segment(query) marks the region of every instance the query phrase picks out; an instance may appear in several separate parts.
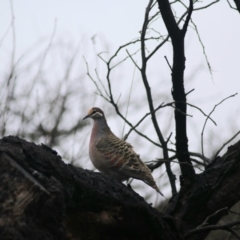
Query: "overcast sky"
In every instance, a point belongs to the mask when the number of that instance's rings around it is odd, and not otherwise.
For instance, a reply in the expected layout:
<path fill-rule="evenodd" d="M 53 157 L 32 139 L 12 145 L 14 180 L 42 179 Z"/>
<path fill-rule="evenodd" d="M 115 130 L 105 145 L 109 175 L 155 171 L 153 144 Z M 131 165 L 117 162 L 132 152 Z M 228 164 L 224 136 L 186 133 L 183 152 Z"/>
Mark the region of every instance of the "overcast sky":
<path fill-rule="evenodd" d="M 72 45 L 76 45 L 80 40 L 86 44 L 82 49 L 80 54 L 85 56 L 92 63 L 97 64 L 91 68 L 98 67 L 98 62 L 94 61 L 96 53 L 107 51 L 111 54 L 120 46 L 139 36 L 143 21 L 144 13 L 148 1 L 144 0 L 58 0 L 12 0 L 15 29 L 15 60 L 41 39 L 49 39 L 55 30 L 54 38 L 58 41 L 62 40 Z M 190 102 L 199 106 L 207 113 L 219 102 L 224 98 L 239 91 L 240 87 L 240 17 L 238 12 L 230 9 L 226 1 L 222 1 L 206 10 L 193 12 L 193 20 L 197 24 L 212 70 L 212 77 L 203 54 L 203 50 L 194 30 L 189 27 L 186 38 L 186 91 L 196 89 L 188 98 Z M 215 141 L 214 146 L 222 146 L 220 139 L 227 140 L 238 130 L 240 118 L 240 100 L 238 96 L 225 102 L 214 112 L 213 116 L 219 127 L 208 127 L 215 136 L 208 141 Z M 0 0 L 0 13 L 1 17 L 0 26 L 0 41 L 1 77 L 8 67 L 13 47 L 11 27 L 12 13 L 9 0 Z M 170 62 L 172 58 L 171 44 L 159 52 L 155 60 L 149 67 L 149 75 L 152 79 L 153 93 L 157 95 L 159 91 L 163 91 L 170 96 L 171 84 L 170 71 L 163 56 L 167 56 Z M 194 115 L 195 122 L 190 124 L 189 132 L 191 149 L 195 150 L 199 149 L 200 132 L 205 118 L 195 110 L 189 108 L 189 113 Z M 124 65 L 124 70 L 116 73 L 121 79 L 121 84 L 114 87 L 120 91 L 125 91 L 123 78 L 129 80 L 134 73 L 134 65 L 129 61 Z M 94 85 L 89 81 L 93 94 L 87 99 L 90 103 L 99 101 L 93 93 Z M 159 19 L 159 27 L 158 31 L 165 31 L 162 25 L 161 19 Z M 113 129 L 119 133 L 122 132 L 113 124 Z M 81 66 L 82 71 L 86 72 L 84 61 Z M 159 76 L 165 88 L 159 86 Z M 134 85 L 135 90 L 139 88 L 139 83 Z M 91 39 L 95 36 L 95 46 Z M 213 151 L 209 150 L 209 155 Z M 202 1 L 208 3 L 211 1 Z"/>

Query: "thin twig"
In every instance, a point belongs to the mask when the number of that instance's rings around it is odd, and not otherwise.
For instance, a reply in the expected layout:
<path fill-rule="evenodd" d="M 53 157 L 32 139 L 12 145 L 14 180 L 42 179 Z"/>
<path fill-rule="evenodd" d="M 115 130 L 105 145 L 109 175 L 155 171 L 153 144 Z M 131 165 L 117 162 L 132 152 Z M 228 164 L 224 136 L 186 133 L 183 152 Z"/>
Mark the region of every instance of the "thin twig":
<path fill-rule="evenodd" d="M 164 56 L 165 59 L 171 71 L 172 71 L 172 68 L 166 56 Z"/>
<path fill-rule="evenodd" d="M 195 159 L 190 157 L 190 160 L 198 165 L 203 166 L 204 168 L 204 166 L 203 162 L 201 162 Z M 202 168 L 201 171 L 203 171 Z M 195 165 L 195 167 L 196 167 L 196 166 Z"/>
<path fill-rule="evenodd" d="M 166 40 L 163 40 L 157 47 L 156 45 L 155 49 L 145 58 L 147 62 L 158 50 L 160 48 L 167 42 L 170 37 L 168 34 L 167 37 L 164 39 Z"/>
<path fill-rule="evenodd" d="M 130 57 L 128 56 L 126 57 L 117 63 L 115 65 L 111 66 L 111 70 L 119 65 L 125 61 Z M 134 54 L 135 56 L 140 50 L 139 48 L 138 50 L 131 54 L 131 58 Z"/>
<path fill-rule="evenodd" d="M 229 96 L 220 101 L 218 104 L 216 104 L 212 110 L 208 115 L 204 123 L 203 128 L 201 134 L 201 144 L 202 154 L 204 157 L 204 153 L 203 140 L 203 136 L 204 132 L 207 122 L 210 117 L 210 115 L 214 112 L 217 107 L 218 106 L 228 99 L 232 97 L 234 97 L 239 93 L 235 93 L 235 94 Z"/>
<path fill-rule="evenodd" d="M 240 134 L 240 131 L 238 131 L 235 135 L 231 137 L 228 141 L 224 143 L 221 147 L 215 154 L 213 158 L 213 159 L 217 159 L 216 158 L 225 146 L 231 142 L 235 137 L 238 137 L 236 136 Z"/>
<path fill-rule="evenodd" d="M 97 78 L 101 85 L 107 97 L 109 97 L 109 94 L 106 89 L 104 85 L 99 76 L 97 69 L 95 69 L 95 71 Z M 89 71 L 88 72 L 89 74 Z"/>
<path fill-rule="evenodd" d="M 240 239 L 240 235 L 231 227 L 229 227 L 228 230 L 230 232 L 238 239 Z M 227 230 L 227 229 L 226 228 L 226 230 Z"/>
<path fill-rule="evenodd" d="M 186 96 L 195 90 L 196 89 L 194 89 L 190 90 L 190 91 L 186 93 Z"/>
<path fill-rule="evenodd" d="M 220 1 L 221 0 L 217 0 L 209 4 L 199 8 L 196 8 L 192 11 L 195 11 L 205 9 L 216 3 Z"/>
<path fill-rule="evenodd" d="M 102 56 L 103 53 L 109 53 L 105 51 L 102 52 L 98 53 L 97 55 L 103 62 L 107 64 L 107 62 Z"/>
<path fill-rule="evenodd" d="M 238 9 L 232 6 L 230 2 L 228 1 L 230 0 L 227 0 L 228 3 L 230 7 L 231 8 L 238 11 Z"/>
<path fill-rule="evenodd" d="M 197 36 L 202 48 L 205 59 L 210 73 L 212 79 L 213 81 L 213 78 L 212 69 L 206 53 L 204 44 L 203 43 L 203 42 L 199 33 L 197 25 L 194 23 L 192 19 L 191 18 L 191 23 L 192 23 L 196 32 Z"/>
<path fill-rule="evenodd" d="M 127 103 L 127 107 L 126 111 L 125 118 L 127 118 L 128 112 L 130 101 L 131 94 L 132 92 L 133 84 L 135 73 L 136 68 L 134 66 L 134 68 L 131 84 L 129 94 Z M 125 126 L 126 122 L 124 120 L 124 122 L 122 133 L 122 137 L 125 129 Z"/>
<path fill-rule="evenodd" d="M 139 66 L 137 64 L 132 57 L 132 55 L 128 52 L 127 48 L 126 51 L 129 57 L 132 61 L 136 67 L 137 69 L 138 67 L 139 72 L 141 70 Z"/>
<path fill-rule="evenodd" d="M 159 16 L 159 11 L 157 12 L 153 15 L 150 17 L 149 18 L 149 22 L 151 22 L 158 14 Z M 156 2 L 155 3 L 156 5 Z M 154 7 L 154 4 L 153 5 Z"/>
<path fill-rule="evenodd" d="M 229 227 L 232 227 L 240 224 L 240 221 L 235 221 L 227 224 L 221 225 L 209 225 L 205 227 L 198 228 L 188 231 L 184 236 L 186 239 L 190 237 L 190 236 L 195 234 L 198 233 L 206 231 L 215 230 L 221 230 L 219 229 L 229 231 Z"/>
<path fill-rule="evenodd" d="M 215 127 L 217 125 L 215 121 L 211 118 L 209 117 L 211 116 L 208 116 L 208 115 L 204 113 L 202 109 L 192 104 L 188 103 L 185 103 L 188 105 L 199 110 L 204 116 L 208 117 L 210 118 L 209 119 L 214 123 Z"/>
<path fill-rule="evenodd" d="M 132 131 L 133 130 L 135 130 L 140 124 L 147 116 L 151 115 L 151 112 L 147 113 L 132 127 L 131 127 L 127 134 L 126 133 L 123 139 L 124 140 L 126 140 Z M 166 106 L 167 105 L 163 105 L 163 103 L 154 110 L 155 112 L 161 108 Z"/>
<path fill-rule="evenodd" d="M 136 40 L 129 42 L 119 47 L 112 57 L 110 58 L 108 62 L 111 63 L 111 62 L 117 55 L 121 49 L 133 44 L 134 44 L 140 41 L 140 39 L 136 39 Z"/>
<path fill-rule="evenodd" d="M 13 18 L 7 29 L 0 40 L 0 49 L 2 45 L 4 41 L 4 40 L 8 34 L 11 29 L 12 25 L 12 24 Z"/>
<path fill-rule="evenodd" d="M 177 111 L 184 115 L 189 117 L 193 117 L 194 116 L 186 113 L 185 113 L 179 109 L 172 105 L 170 106 L 175 109 Z"/>
<path fill-rule="evenodd" d="M 149 15 L 153 1 L 154 0 L 150 0 L 146 9 L 145 14 L 144 20 L 141 32 L 141 38 L 140 36 L 141 42 L 141 57 L 142 61 L 141 74 L 143 82 L 146 92 L 149 108 L 151 115 L 152 123 L 157 134 L 160 143 L 161 143 L 163 151 L 163 155 L 165 159 L 169 159 L 167 145 L 164 139 L 157 120 L 156 117 L 154 110 L 153 100 L 151 90 L 146 73 L 147 69 L 147 62 L 149 58 L 146 57 L 145 46 L 145 37 L 147 29 L 149 22 Z M 177 193 L 176 185 L 175 180 L 176 182 L 176 178 L 171 169 L 170 162 L 166 162 L 165 164 L 171 187 L 172 191 L 173 196 Z"/>
<path fill-rule="evenodd" d="M 228 166 L 226 166 L 226 170 L 224 170 L 224 171 L 219 178 L 216 183 L 212 186 L 211 191 L 212 193 L 221 186 L 223 182 L 224 182 L 226 178 L 229 174 L 236 166 L 237 163 L 238 165 L 238 158 L 233 159 L 233 161 L 229 162 L 228 161 Z M 228 157 L 236 154 L 237 151 L 233 151 Z"/>
<path fill-rule="evenodd" d="M 190 156 L 198 157 L 199 158 L 208 163 L 210 163 L 210 159 L 209 159 L 201 154 L 199 153 L 193 152 L 189 152 Z"/>
<path fill-rule="evenodd" d="M 192 166 L 193 165 L 186 162 L 183 162 L 181 163 L 177 161 L 174 161 L 174 159 L 178 159 L 177 158 L 175 154 L 174 156 L 169 158 L 168 160 L 164 159 L 158 159 L 155 161 L 150 161 L 150 163 L 151 164 L 147 164 L 148 168 L 152 171 L 156 169 L 157 168 L 158 168 L 164 163 L 170 163 L 168 162 L 175 163 L 181 165 L 181 164 L 184 165 L 188 165 Z M 197 166 L 193 166 L 196 168 L 200 170 L 200 171 L 204 171 Z M 149 162 L 145 162 L 145 163 L 149 163 Z"/>
<path fill-rule="evenodd" d="M 240 216 L 240 213 L 230 210 L 229 211 L 230 213 L 235 214 Z"/>
<path fill-rule="evenodd" d="M 172 135 L 172 131 L 166 141 L 166 145 L 168 143 Z"/>
<path fill-rule="evenodd" d="M 224 207 L 224 208 L 219 209 L 215 212 L 207 217 L 203 223 L 199 226 L 196 228 L 200 228 L 203 227 L 207 225 L 209 225 L 210 219 L 217 216 L 224 216 L 228 214 L 228 207 Z"/>
<path fill-rule="evenodd" d="M 98 91 L 98 94 L 107 101 L 109 101 L 109 99 L 105 96 L 103 94 L 101 90 L 96 82 L 90 73 L 89 70 L 88 62 L 86 60 L 84 56 L 83 57 L 83 58 L 85 62 L 87 70 L 87 75 L 92 81 L 96 87 Z"/>

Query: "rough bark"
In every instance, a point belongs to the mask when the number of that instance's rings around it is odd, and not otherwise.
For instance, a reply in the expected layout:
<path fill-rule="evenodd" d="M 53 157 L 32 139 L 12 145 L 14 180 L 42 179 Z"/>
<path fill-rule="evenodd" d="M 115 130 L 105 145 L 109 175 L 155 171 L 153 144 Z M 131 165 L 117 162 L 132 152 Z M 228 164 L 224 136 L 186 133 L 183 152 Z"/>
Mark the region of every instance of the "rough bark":
<path fill-rule="evenodd" d="M 39 146 L 15 137 L 5 137 L 0 142 L 0 193 L 0 239 L 102 239 L 182 239 L 185 234 L 187 239 L 197 240 L 204 239 L 210 231 L 201 232 L 188 236 L 189 232 L 204 222 L 207 217 L 222 208 L 226 207 L 230 208 L 240 200 L 240 141 L 232 146 L 228 150 L 222 157 L 218 157 L 206 168 L 205 172 L 197 175 L 193 185 L 187 189 L 181 190 L 170 202 L 166 214 L 160 213 L 154 209 L 132 190 L 121 184 L 98 173 L 75 167 L 70 164 L 65 164 L 57 153 L 44 145 Z M 219 214 L 209 220 L 209 224 L 216 224 L 223 215 Z"/>
<path fill-rule="evenodd" d="M 208 165 L 203 173 L 197 175 L 193 185 L 186 190 L 179 192 L 176 198 L 172 199 L 168 209 L 167 213 L 176 219 L 183 229 L 184 234 L 202 224 L 206 218 L 220 209 L 226 207 L 229 209 L 240 200 L 240 141 L 228 148 L 228 151 L 221 157 L 217 157 L 212 163 Z M 200 240 L 205 238 L 210 231 L 207 231 L 191 235 L 188 239 Z M 209 224 L 216 224 L 223 215 L 219 214 L 210 220 Z"/>
<path fill-rule="evenodd" d="M 148 204 L 136 193 L 122 184 L 106 177 L 101 174 L 75 167 L 70 164 L 65 164 L 57 153 L 44 145 L 39 146 L 16 137 L 9 136 L 0 140 L 0 194 L 0 239 L 13 239 L 18 240 L 25 239 L 59 239 L 99 239 L 103 240 L 114 239 L 130 239 L 183 239 L 181 232 L 177 227 L 173 218 L 157 211 Z"/>

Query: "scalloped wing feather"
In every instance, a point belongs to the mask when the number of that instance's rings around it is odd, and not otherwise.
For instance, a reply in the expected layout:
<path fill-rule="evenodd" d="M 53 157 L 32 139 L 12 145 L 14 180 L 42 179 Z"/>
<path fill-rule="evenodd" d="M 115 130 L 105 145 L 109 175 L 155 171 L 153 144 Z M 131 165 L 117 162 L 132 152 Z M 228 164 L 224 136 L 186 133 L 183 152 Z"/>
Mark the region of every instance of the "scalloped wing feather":
<path fill-rule="evenodd" d="M 99 152 L 104 156 L 105 160 L 109 162 L 109 168 L 113 168 L 116 170 L 120 171 L 125 175 L 143 180 L 145 180 L 145 178 L 152 178 L 151 173 L 147 166 L 140 160 L 139 155 L 138 155 L 133 151 L 133 147 L 128 143 L 114 136 L 112 136 L 107 138 L 102 137 L 102 138 L 97 142 L 96 147 Z"/>
<path fill-rule="evenodd" d="M 110 135 L 109 137 L 104 137 L 100 138 L 96 145 L 97 150 L 101 153 L 105 160 L 109 163 L 108 167 L 113 170 L 117 171 L 123 175 L 127 176 L 128 178 L 132 177 L 143 181 L 147 184 L 152 187 L 163 196 L 156 184 L 154 180 L 148 167 L 143 163 L 138 155 L 134 151 L 132 146 L 128 143 L 118 138 L 114 135 Z"/>

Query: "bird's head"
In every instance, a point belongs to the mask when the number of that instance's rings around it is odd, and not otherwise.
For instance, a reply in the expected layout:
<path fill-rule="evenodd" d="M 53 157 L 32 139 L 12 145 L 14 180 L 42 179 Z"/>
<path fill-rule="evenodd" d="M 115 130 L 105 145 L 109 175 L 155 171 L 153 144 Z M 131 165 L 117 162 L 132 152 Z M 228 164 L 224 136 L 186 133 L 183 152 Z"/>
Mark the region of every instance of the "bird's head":
<path fill-rule="evenodd" d="M 88 114 L 82 119 L 84 120 L 88 118 L 91 118 L 95 120 L 99 119 L 104 118 L 104 114 L 102 110 L 100 108 L 94 107 L 92 108 L 88 111 Z"/>

